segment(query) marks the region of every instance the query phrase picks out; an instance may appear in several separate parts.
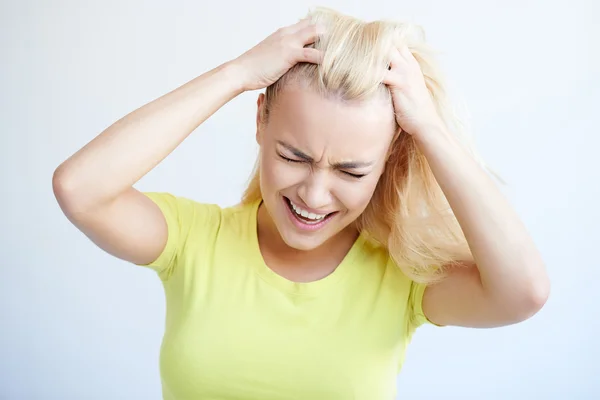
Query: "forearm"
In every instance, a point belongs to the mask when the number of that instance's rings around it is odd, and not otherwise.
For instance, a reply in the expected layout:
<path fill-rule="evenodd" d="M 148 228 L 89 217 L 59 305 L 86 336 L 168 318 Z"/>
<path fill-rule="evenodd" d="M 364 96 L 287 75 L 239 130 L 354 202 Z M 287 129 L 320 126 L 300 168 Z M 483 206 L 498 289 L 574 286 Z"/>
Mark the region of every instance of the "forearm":
<path fill-rule="evenodd" d="M 74 212 L 83 211 L 112 200 L 139 180 L 172 152 L 188 135 L 226 103 L 243 91 L 242 86 L 236 79 L 236 73 L 231 66 L 225 64 L 202 75 L 130 113 L 113 124 L 59 166 L 54 174 L 54 185 L 60 187 L 62 192 L 68 194 L 66 201 Z"/>
<path fill-rule="evenodd" d="M 481 166 L 473 159 L 463 147 L 442 128 L 435 128 L 415 137 L 423 152 L 465 235 L 476 262 L 484 291 L 492 299 L 506 305 L 514 301 L 516 306 L 545 297 L 548 285 L 543 261 L 532 239 L 518 216 L 507 200 Z"/>

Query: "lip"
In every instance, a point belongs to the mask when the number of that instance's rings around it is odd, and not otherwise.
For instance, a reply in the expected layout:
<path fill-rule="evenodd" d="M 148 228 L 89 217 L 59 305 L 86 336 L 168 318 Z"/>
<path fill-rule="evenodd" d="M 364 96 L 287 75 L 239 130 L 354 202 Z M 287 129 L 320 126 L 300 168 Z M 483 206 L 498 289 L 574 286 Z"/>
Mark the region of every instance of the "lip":
<path fill-rule="evenodd" d="M 283 204 L 291 221 L 299 230 L 312 232 L 318 230 L 322 228 L 330 222 L 333 217 L 338 213 L 336 212 L 330 213 L 319 222 L 313 224 L 309 224 L 303 221 L 297 217 L 295 212 L 291 208 L 289 204 L 289 199 L 282 195 Z"/>

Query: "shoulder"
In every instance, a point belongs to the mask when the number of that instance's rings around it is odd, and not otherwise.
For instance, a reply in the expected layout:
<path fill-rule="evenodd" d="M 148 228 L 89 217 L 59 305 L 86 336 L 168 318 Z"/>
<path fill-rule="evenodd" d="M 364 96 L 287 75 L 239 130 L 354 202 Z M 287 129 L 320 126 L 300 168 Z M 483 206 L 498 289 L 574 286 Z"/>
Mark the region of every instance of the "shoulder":
<path fill-rule="evenodd" d="M 157 205 L 164 217 L 167 227 L 167 241 L 161 255 L 152 263 L 147 265 L 160 272 L 164 280 L 174 272 L 176 266 L 181 264 L 192 265 L 202 258 L 207 257 L 214 253 L 217 243 L 226 241 L 230 243 L 235 242 L 237 237 L 248 229 L 252 221 L 251 217 L 255 204 L 224 206 L 214 203 L 204 202 L 167 192 L 141 192 Z"/>
<path fill-rule="evenodd" d="M 176 249 L 180 252 L 191 245 L 195 247 L 202 247 L 219 231 L 222 220 L 224 208 L 217 204 L 198 201 L 187 197 L 167 192 L 142 192 L 146 196 L 158 206 L 165 220 L 168 231 L 168 241 L 167 246 Z"/>
<path fill-rule="evenodd" d="M 176 229 L 182 234 L 189 234 L 205 236 L 213 235 L 223 228 L 247 227 L 251 223 L 257 208 L 257 203 L 238 204 L 225 206 L 216 203 L 199 201 L 185 196 L 177 195 L 167 192 L 142 192 L 149 198 L 160 208 L 169 226 L 170 230 Z"/>
<path fill-rule="evenodd" d="M 428 285 L 425 283 L 418 282 L 411 278 L 392 257 L 385 246 L 373 241 L 367 241 L 363 247 L 363 256 L 366 264 L 365 266 L 370 270 L 369 275 L 377 279 L 382 291 L 388 294 L 397 307 L 400 307 L 402 316 L 404 316 L 407 333 L 412 334 L 417 327 L 430 322 L 425 316 L 422 308 L 423 296 Z"/>
<path fill-rule="evenodd" d="M 367 234 L 363 234 L 363 242 L 361 246 L 360 257 L 360 263 L 366 266 L 370 274 L 377 275 L 382 281 L 389 285 L 397 286 L 398 288 L 410 285 L 410 280 L 402 271 L 394 261 L 386 247 L 382 244 L 371 238 Z"/>
<path fill-rule="evenodd" d="M 375 287 L 380 293 L 393 298 L 395 302 L 402 302 L 407 298 L 411 288 L 412 281 L 407 277 L 393 260 L 385 246 L 371 239 L 365 235 L 362 239 L 363 241 L 360 246 L 360 250 L 354 261 L 363 287 L 368 284 L 375 285 Z"/>
<path fill-rule="evenodd" d="M 178 195 L 168 192 L 141 192 L 146 196 L 153 201 L 164 211 L 182 213 L 193 213 L 197 212 L 218 213 L 222 212 L 222 207 L 214 203 L 201 202 L 187 197 Z"/>
<path fill-rule="evenodd" d="M 396 325 L 405 337 L 410 338 L 417 328 L 429 322 L 423 312 L 422 306 L 424 293 L 427 285 L 416 281 L 409 276 L 393 258 L 385 246 L 373 241 L 366 241 L 361 247 L 360 255 L 357 259 L 357 269 L 358 273 L 357 284 L 354 288 L 368 298 L 372 296 L 377 299 L 377 310 Z"/>

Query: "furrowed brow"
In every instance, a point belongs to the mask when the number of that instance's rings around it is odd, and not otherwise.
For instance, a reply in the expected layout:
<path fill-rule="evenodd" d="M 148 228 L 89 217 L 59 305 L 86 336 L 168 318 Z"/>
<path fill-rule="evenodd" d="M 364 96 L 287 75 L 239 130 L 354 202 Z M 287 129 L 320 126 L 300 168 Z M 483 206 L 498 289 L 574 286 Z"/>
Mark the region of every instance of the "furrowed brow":
<path fill-rule="evenodd" d="M 310 162 L 314 162 L 313 158 L 296 148 L 282 141 L 277 141 L 278 144 L 285 148 L 296 156 Z"/>
<path fill-rule="evenodd" d="M 375 162 L 355 161 L 345 161 L 339 162 L 333 164 L 332 166 L 337 169 L 357 169 L 364 168 L 372 166 Z M 277 143 L 292 153 L 296 156 L 306 161 L 310 162 L 314 162 L 314 159 L 305 153 L 298 149 L 285 142 L 278 140 Z"/>

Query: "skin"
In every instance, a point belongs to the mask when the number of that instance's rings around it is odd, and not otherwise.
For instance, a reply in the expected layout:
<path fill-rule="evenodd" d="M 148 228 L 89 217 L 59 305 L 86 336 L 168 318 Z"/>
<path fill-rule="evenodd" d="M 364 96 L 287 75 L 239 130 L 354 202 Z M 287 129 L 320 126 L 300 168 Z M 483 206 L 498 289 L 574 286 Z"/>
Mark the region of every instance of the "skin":
<path fill-rule="evenodd" d="M 259 95 L 257 118 L 257 140 L 261 148 L 261 188 L 264 201 L 259 209 L 258 226 L 261 249 L 269 266 L 280 274 L 292 280 L 304 282 L 321 278 L 331 273 L 351 247 L 358 234 L 353 223 L 368 205 L 379 179 L 385 168 L 386 156 L 396 129 L 391 103 L 376 99 L 365 103 L 343 103 L 335 99 L 327 99 L 308 89 L 292 83 L 282 91 L 270 113 L 268 121 L 263 120 L 264 95 Z M 336 212 L 320 230 L 308 232 L 297 228 L 293 223 L 284 196 L 305 209 L 321 214 Z"/>

